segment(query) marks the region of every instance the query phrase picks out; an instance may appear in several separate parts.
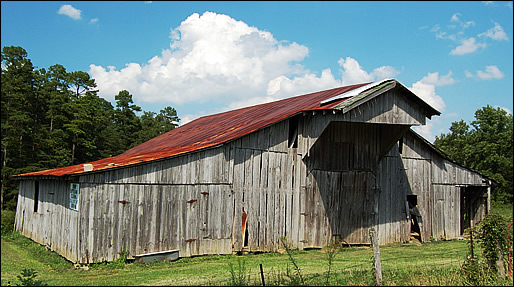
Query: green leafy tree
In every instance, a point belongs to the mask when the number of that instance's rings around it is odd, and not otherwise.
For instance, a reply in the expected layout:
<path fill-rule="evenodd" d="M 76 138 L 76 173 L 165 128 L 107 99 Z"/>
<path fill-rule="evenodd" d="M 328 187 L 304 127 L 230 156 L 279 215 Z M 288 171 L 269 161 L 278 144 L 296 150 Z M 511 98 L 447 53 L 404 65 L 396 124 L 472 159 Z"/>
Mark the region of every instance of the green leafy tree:
<path fill-rule="evenodd" d="M 493 199 L 505 202 L 512 201 L 513 187 L 512 183 L 513 179 L 513 116 L 500 108 L 494 108 L 488 105 L 475 112 L 475 120 L 469 125 L 463 121 L 453 122 L 450 129 L 450 133 L 437 136 L 434 145 L 443 151 L 452 159 L 461 164 L 479 172 L 495 180 L 499 184 L 493 188 Z"/>

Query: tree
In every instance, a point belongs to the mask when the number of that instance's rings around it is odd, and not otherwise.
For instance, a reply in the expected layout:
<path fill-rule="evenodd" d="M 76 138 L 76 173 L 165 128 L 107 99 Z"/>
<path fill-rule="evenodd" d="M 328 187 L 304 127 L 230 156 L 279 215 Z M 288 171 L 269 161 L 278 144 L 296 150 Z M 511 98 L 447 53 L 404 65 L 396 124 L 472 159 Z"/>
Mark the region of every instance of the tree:
<path fill-rule="evenodd" d="M 137 134 L 137 144 L 139 144 L 165 133 L 177 127 L 180 120 L 175 109 L 169 106 L 161 110 L 159 114 L 157 114 L 154 112 L 145 112 L 140 118 L 142 128 L 140 130 Z"/>
<path fill-rule="evenodd" d="M 174 128 L 179 119 L 174 108 L 167 107 L 158 114 L 145 111 L 141 117 L 136 116 L 136 112 L 142 112 L 141 108 L 133 103 L 132 96 L 127 90 L 120 91 L 116 98 L 116 110 L 111 103 L 97 95 L 95 80 L 83 71 L 67 72 L 65 67 L 57 64 L 45 69 L 35 69 L 25 49 L 16 46 L 2 47 L 1 60 L 1 186 L 0 208 L 16 209 L 18 191 L 17 182 L 11 179 L 11 175 L 67 166 L 73 164 L 88 162 L 116 155 L 140 143 Z"/>
<path fill-rule="evenodd" d="M 136 135 L 139 130 L 141 130 L 141 123 L 135 112 L 140 112 L 141 108 L 133 103 L 132 96 L 127 90 L 122 90 L 115 97 L 116 103 L 116 107 L 114 111 L 114 120 L 116 136 L 119 142 L 118 149 L 114 151 L 114 154 L 119 154 L 136 145 L 137 141 Z"/>
<path fill-rule="evenodd" d="M 0 207 L 3 208 L 4 202 L 4 195 L 8 189 L 12 189 L 12 182 L 9 178 L 16 170 L 23 166 L 28 156 L 27 150 L 29 141 L 28 138 L 31 133 L 31 122 L 30 107 L 33 103 L 34 91 L 33 87 L 34 79 L 32 62 L 27 57 L 27 52 L 21 47 L 10 46 L 2 48 L 1 59 L 2 66 L 1 71 L 1 126 L 2 138 L 1 143 L 2 151 L 1 155 L 2 167 L 2 178 L 0 202 Z"/>
<path fill-rule="evenodd" d="M 475 112 L 475 120 L 471 122 L 471 127 L 462 120 L 458 122 L 453 122 L 450 129 L 450 133 L 437 136 L 434 145 L 443 151 L 452 159 L 458 163 L 477 171 L 493 179 L 500 184 L 493 189 L 493 198 L 499 201 L 512 201 L 513 189 L 513 116 L 500 108 L 494 108 L 488 105 Z"/>
<path fill-rule="evenodd" d="M 71 165 L 75 164 L 75 159 L 78 146 L 81 145 L 86 149 L 90 149 L 94 147 L 89 139 L 91 135 L 88 133 L 93 124 L 94 118 L 91 117 L 93 113 L 91 109 L 95 106 L 95 100 L 99 97 L 95 95 L 98 91 L 93 89 L 97 86 L 96 85 L 93 78 L 92 80 L 88 74 L 81 71 L 69 73 L 69 80 L 70 88 L 73 92 L 71 99 L 67 106 L 72 115 L 72 116 L 69 122 L 63 126 L 72 134 L 71 146 L 72 144 L 71 159 Z"/>
<path fill-rule="evenodd" d="M 67 109 L 71 100 L 71 93 L 69 89 L 69 76 L 65 68 L 61 65 L 57 64 L 49 67 L 48 71 L 41 69 L 39 73 L 42 79 L 38 92 L 41 98 L 45 98 L 45 103 L 43 113 L 45 122 L 41 131 L 45 133 L 40 153 L 39 161 L 44 168 L 52 168 L 65 166 L 71 164 L 71 150 L 68 143 L 68 135 L 64 126 L 70 120 L 71 116 Z"/>

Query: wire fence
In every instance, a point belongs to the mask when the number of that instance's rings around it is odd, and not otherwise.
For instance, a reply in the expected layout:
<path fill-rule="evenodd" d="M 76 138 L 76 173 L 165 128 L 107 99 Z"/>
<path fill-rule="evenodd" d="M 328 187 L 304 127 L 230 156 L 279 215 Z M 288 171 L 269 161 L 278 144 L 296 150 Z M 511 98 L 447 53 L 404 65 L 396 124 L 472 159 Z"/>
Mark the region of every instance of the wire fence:
<path fill-rule="evenodd" d="M 221 285 L 292 285 L 331 285 L 376 285 L 373 251 L 371 247 L 361 246 L 358 247 L 345 247 L 340 249 L 333 254 L 332 262 L 329 262 L 329 251 L 321 250 L 309 252 L 314 254 L 310 261 L 304 252 L 294 251 L 289 254 L 282 254 L 290 258 L 279 267 L 265 260 L 245 262 L 245 257 L 241 256 L 238 261 L 232 263 L 231 277 Z M 380 258 L 383 277 L 384 282 L 395 285 L 458 285 L 458 276 L 467 255 L 467 247 L 461 242 L 458 250 L 448 250 L 448 246 L 430 250 L 430 246 L 416 254 L 406 246 L 396 246 L 381 248 L 380 253 Z M 351 252 L 358 250 L 365 250 L 365 256 L 360 252 Z M 295 263 L 298 267 L 297 271 L 294 267 Z"/>

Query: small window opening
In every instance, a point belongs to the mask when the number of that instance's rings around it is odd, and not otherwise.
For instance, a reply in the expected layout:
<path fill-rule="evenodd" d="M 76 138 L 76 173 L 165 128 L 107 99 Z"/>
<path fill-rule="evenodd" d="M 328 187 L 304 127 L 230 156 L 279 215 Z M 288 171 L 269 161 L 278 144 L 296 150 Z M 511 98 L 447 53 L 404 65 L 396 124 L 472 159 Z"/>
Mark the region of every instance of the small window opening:
<path fill-rule="evenodd" d="M 70 187 L 69 200 L 69 208 L 73 210 L 78 211 L 79 201 L 80 192 L 79 183 L 71 183 Z"/>
<path fill-rule="evenodd" d="M 298 116 L 296 116 L 289 119 L 289 127 L 288 146 L 290 148 L 297 148 L 298 146 Z"/>
<path fill-rule="evenodd" d="M 403 138 L 402 136 L 398 142 L 398 150 L 401 155 L 403 151 Z"/>
<path fill-rule="evenodd" d="M 39 181 L 35 181 L 34 190 L 34 203 L 33 210 L 34 212 L 38 212 L 39 198 Z"/>

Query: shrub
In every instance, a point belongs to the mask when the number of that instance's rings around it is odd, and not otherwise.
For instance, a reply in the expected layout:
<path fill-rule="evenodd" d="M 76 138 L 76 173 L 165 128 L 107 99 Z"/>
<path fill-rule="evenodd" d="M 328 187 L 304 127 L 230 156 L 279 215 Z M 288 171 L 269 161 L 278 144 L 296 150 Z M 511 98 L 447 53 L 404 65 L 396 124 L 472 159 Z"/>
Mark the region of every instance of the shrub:
<path fill-rule="evenodd" d="M 35 277 L 37 276 L 37 272 L 32 269 L 24 269 L 21 274 L 21 275 L 16 276 L 20 282 L 19 284 L 16 284 L 16 286 L 47 286 L 47 284 L 39 280 L 36 280 Z"/>
<path fill-rule="evenodd" d="M 489 266 L 489 268 L 495 272 L 498 271 L 496 263 L 500 258 L 500 255 L 503 255 L 503 258 L 507 258 L 507 224 L 508 226 L 507 218 L 494 212 L 492 212 L 480 223 L 477 229 L 477 234 L 476 238 L 483 251 L 486 262 Z"/>

